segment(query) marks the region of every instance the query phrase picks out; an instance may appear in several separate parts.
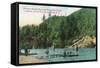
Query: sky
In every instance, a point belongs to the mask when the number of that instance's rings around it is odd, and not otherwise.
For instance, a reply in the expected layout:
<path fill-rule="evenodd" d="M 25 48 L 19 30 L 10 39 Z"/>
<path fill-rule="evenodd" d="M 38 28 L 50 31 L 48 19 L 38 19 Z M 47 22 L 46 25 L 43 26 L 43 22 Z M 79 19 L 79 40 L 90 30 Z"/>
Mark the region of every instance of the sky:
<path fill-rule="evenodd" d="M 32 25 L 33 24 L 37 26 L 41 23 L 42 23 L 42 19 L 44 14 L 47 19 L 49 15 L 50 13 L 52 17 L 54 15 L 61 16 L 67 16 L 76 11 L 81 9 L 82 8 L 70 7 L 65 7 L 51 6 L 47 6 L 33 5 L 26 5 L 20 4 L 19 7 L 19 26 L 22 27 L 26 25 Z"/>

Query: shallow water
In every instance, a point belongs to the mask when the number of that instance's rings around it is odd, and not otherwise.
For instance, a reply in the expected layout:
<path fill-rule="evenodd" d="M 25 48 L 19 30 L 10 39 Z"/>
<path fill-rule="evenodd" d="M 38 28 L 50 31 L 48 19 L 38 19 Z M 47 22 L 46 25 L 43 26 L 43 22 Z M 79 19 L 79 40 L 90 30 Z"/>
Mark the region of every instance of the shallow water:
<path fill-rule="evenodd" d="M 37 55 L 33 55 L 39 57 L 45 58 L 49 59 L 47 60 L 51 62 L 64 61 L 72 61 L 85 60 L 92 60 L 96 59 L 96 48 L 79 48 L 79 55 L 77 56 L 68 57 L 67 55 L 66 57 L 60 56 L 50 56 L 54 54 L 54 53 L 58 53 L 63 55 L 64 51 L 69 52 L 70 51 L 74 51 L 76 50 L 72 48 L 60 49 L 62 48 L 58 48 L 54 49 L 49 49 L 49 52 L 47 56 L 46 51 L 46 49 L 31 49 L 30 48 L 29 53 L 37 53 Z M 23 53 L 23 50 L 22 51 Z"/>

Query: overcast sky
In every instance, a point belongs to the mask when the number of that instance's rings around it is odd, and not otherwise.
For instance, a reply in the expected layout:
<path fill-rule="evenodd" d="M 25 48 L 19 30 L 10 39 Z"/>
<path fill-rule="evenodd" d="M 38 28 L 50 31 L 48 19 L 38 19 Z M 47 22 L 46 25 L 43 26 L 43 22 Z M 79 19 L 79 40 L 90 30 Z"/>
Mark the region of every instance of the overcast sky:
<path fill-rule="evenodd" d="M 47 6 L 33 5 L 24 5 L 20 4 L 19 7 L 19 26 L 21 27 L 25 25 L 32 25 L 30 24 L 38 25 L 43 22 L 42 21 L 42 20 L 44 13 L 47 19 L 49 14 L 50 12 L 51 14 L 52 15 L 65 16 L 67 16 L 76 11 L 82 8 L 70 7 L 63 7 L 51 6 Z"/>

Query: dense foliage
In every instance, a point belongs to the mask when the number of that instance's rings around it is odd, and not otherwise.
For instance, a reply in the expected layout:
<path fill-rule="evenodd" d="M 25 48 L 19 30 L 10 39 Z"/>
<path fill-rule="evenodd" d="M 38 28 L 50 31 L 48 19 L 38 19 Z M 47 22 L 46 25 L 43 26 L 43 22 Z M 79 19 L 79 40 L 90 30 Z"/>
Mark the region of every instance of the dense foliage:
<path fill-rule="evenodd" d="M 43 22 L 38 26 L 32 25 L 27 25 L 20 28 L 19 33 L 19 48 L 22 49 L 40 48 L 47 48 L 49 47 L 62 48 L 70 46 L 72 44 L 72 40 L 75 39 L 79 38 L 86 35 L 91 35 L 95 36 L 96 32 L 96 10 L 92 8 L 93 9 L 89 8 L 82 8 L 84 9 L 80 9 L 80 10 L 75 12 L 68 16 L 55 16 L 57 15 L 51 16 L 49 13 L 49 17 L 46 19 L 45 20 L 45 15 L 43 15 L 43 20 L 42 18 Z"/>

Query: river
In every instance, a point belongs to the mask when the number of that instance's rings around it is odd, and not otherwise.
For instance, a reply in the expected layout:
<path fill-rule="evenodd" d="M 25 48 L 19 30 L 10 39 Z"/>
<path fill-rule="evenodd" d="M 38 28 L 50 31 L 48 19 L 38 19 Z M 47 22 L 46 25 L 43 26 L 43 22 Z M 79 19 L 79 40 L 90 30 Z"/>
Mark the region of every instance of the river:
<path fill-rule="evenodd" d="M 38 57 L 42 58 L 40 57 L 45 58 L 46 57 L 47 58 L 49 62 L 53 62 L 66 61 L 73 61 L 86 60 L 95 60 L 96 58 L 96 48 L 79 48 L 79 54 L 80 55 L 76 56 L 67 57 L 69 56 L 64 57 L 62 56 L 58 56 L 54 57 L 56 56 L 50 56 L 53 54 L 59 52 L 57 53 L 63 54 L 65 50 L 66 51 L 75 51 L 75 49 L 71 48 L 58 48 L 54 49 L 49 49 L 49 52 L 47 57 L 46 50 L 47 49 L 31 49 L 30 48 L 29 53 L 34 54 L 36 55 L 33 55 Z M 23 49 L 22 52 L 24 52 Z"/>

